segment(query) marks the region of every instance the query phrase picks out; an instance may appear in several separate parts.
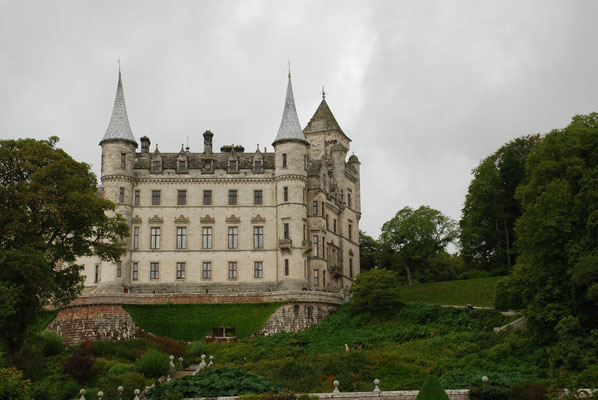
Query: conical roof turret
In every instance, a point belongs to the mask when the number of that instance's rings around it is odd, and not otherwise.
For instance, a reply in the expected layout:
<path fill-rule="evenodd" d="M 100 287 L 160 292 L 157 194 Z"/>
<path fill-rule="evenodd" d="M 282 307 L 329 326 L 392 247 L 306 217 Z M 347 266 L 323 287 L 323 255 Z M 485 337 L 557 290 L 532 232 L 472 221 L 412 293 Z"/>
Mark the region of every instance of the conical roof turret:
<path fill-rule="evenodd" d="M 131 129 L 126 109 L 121 73 L 119 68 L 119 75 L 117 88 L 112 115 L 106 132 L 100 144 L 107 140 L 124 140 L 133 143 L 137 148 L 137 143 Z"/>
<path fill-rule="evenodd" d="M 291 80 L 291 75 L 289 71 L 287 90 L 285 104 L 282 118 L 278 133 L 273 144 L 274 145 L 286 141 L 298 141 L 307 143 L 299 122 L 296 110 Z"/>
<path fill-rule="evenodd" d="M 316 111 L 307 125 L 304 130 L 304 133 L 312 133 L 332 130 L 336 130 L 349 139 L 341 128 L 329 107 L 323 93 L 323 98 L 321 102 Z"/>

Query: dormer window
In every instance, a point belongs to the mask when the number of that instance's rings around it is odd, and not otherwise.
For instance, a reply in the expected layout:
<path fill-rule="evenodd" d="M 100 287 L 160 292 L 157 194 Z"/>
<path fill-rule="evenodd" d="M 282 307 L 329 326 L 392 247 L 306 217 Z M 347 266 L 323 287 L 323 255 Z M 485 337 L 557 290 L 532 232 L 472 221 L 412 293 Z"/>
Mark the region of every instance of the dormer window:
<path fill-rule="evenodd" d="M 229 160 L 229 173 L 237 173 L 238 171 L 238 164 L 237 160 Z"/>
<path fill-rule="evenodd" d="M 185 170 L 186 168 L 186 161 L 179 161 L 179 170 Z"/>
<path fill-rule="evenodd" d="M 161 172 L 161 162 L 160 160 L 156 160 L 152 162 L 152 172 L 157 173 Z"/>
<path fill-rule="evenodd" d="M 177 173 L 188 173 L 188 162 L 186 159 L 182 159 L 180 157 L 177 161 Z"/>
<path fill-rule="evenodd" d="M 261 160 L 255 160 L 254 165 L 254 169 L 256 173 L 259 173 L 263 172 L 263 161 Z"/>

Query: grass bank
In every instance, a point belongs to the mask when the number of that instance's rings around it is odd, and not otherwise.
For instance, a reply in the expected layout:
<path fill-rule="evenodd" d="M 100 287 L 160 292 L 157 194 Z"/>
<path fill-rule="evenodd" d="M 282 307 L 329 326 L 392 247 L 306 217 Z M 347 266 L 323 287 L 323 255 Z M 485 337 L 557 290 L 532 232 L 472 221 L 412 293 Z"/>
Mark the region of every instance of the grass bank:
<path fill-rule="evenodd" d="M 418 302 L 436 305 L 464 305 L 471 304 L 475 307 L 493 307 L 496 285 L 504 277 L 489 277 L 485 278 L 418 284 L 413 286 L 405 286 L 401 288 L 401 299 L 406 302 Z"/>
<path fill-rule="evenodd" d="M 161 336 L 167 336 L 173 339 L 187 341 L 199 340 L 212 332 L 213 328 L 220 326 L 234 326 L 238 339 L 247 338 L 261 329 L 272 313 L 285 303 L 255 303 L 253 304 L 176 304 L 154 305 L 122 305 L 132 317 L 136 325 L 148 332 Z"/>

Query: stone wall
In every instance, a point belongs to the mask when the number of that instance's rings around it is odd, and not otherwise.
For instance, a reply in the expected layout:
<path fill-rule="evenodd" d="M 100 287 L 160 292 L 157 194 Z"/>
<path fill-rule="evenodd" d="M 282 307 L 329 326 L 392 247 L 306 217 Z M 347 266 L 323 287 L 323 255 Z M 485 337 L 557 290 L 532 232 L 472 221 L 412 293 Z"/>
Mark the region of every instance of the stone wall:
<path fill-rule="evenodd" d="M 120 305 L 112 304 L 99 304 L 97 305 L 82 305 L 74 307 L 69 307 L 61 310 L 54 321 L 48 326 L 48 330 L 56 332 L 64 338 L 65 344 L 71 345 L 90 340 L 123 340 L 134 339 L 136 327 L 131 317 Z"/>
<path fill-rule="evenodd" d="M 329 316 L 336 311 L 339 305 L 310 302 L 293 301 L 281 306 L 278 310 L 274 312 L 265 324 L 261 332 L 264 334 L 274 334 L 281 331 L 288 332 L 295 332 L 306 329 L 320 322 L 325 318 Z"/>
<path fill-rule="evenodd" d="M 322 400 L 328 399 L 333 400 L 374 400 L 378 399 L 389 400 L 415 400 L 420 391 L 414 390 L 412 391 L 391 391 L 369 392 L 341 392 L 337 394 L 331 393 L 320 393 L 310 394 L 310 396 L 316 396 Z M 450 400 L 468 400 L 469 396 L 468 395 L 469 391 L 465 389 L 461 389 L 459 390 L 446 390 L 446 393 Z M 230 397 L 218 397 L 217 400 L 239 400 L 239 397 L 232 396 Z"/>

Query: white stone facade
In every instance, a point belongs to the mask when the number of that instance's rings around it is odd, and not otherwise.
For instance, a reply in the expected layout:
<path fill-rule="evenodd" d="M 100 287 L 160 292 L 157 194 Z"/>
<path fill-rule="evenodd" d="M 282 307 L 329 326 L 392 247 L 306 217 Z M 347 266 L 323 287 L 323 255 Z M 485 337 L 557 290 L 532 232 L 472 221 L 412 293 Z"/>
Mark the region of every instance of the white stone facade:
<path fill-rule="evenodd" d="M 204 150 L 198 154 L 183 148 L 177 153 L 150 152 L 150 139 L 142 137 L 140 151 L 128 124 L 120 75 L 115 105 L 107 133 L 102 140 L 102 196 L 114 202 L 131 228 L 131 235 L 126 244 L 127 250 L 118 264 L 104 262 L 94 258 L 83 258 L 86 291 L 94 293 L 207 293 L 310 289 L 336 291 L 346 290 L 359 272 L 360 163 L 354 154 L 346 161 L 350 140 L 341 130 L 324 100 L 303 132 L 298 127 L 290 79 L 281 127 L 274 143 L 274 152 L 247 152 L 240 146 L 223 146 L 218 153 L 212 150 L 213 133 L 204 132 Z"/>

